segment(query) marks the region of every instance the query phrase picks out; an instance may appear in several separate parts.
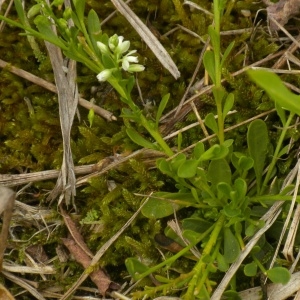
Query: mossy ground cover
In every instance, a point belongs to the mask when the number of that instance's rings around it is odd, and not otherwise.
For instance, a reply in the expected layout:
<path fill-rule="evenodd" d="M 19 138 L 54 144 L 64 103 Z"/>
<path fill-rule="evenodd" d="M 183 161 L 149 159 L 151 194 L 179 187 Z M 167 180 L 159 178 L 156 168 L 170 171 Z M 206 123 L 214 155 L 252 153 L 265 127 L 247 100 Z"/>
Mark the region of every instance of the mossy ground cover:
<path fill-rule="evenodd" d="M 140 62 L 146 67 L 146 71 L 138 74 L 137 81 L 142 94 L 141 99 L 137 86 L 133 91 L 134 100 L 148 119 L 155 119 L 160 99 L 166 94 L 171 93 L 166 112 L 175 111 L 170 115 L 164 116 L 160 128 L 165 135 L 182 130 L 181 150 L 206 137 L 200 126 L 189 126 L 200 120 L 190 106 L 186 105 L 174 120 L 172 117 L 189 86 L 208 35 L 207 29 L 213 19 L 211 14 L 190 7 L 177 0 L 132 1 L 131 8 L 144 21 L 170 54 L 181 73 L 181 77 L 177 81 L 161 66 L 155 56 L 125 19 L 118 12 L 102 25 L 102 30 L 110 36 L 116 33 L 125 37 L 137 51 Z M 31 260 L 40 252 L 44 255 L 36 261 L 53 267 L 54 272 L 36 274 L 17 272 L 16 277 L 36 283 L 35 287 L 47 300 L 61 297 L 82 274 L 83 268 L 68 252 L 61 241 L 68 236 L 68 230 L 55 201 L 48 201 L 48 194 L 55 186 L 55 177 L 51 180 L 40 180 L 26 186 L 12 182 L 8 184 L 20 192 L 11 226 L 11 234 L 6 254 L 2 282 L 17 299 L 32 299 L 32 295 L 21 286 L 15 278 L 9 277 L 9 263 L 32 266 Z M 274 147 L 280 133 L 277 129 L 282 125 L 273 110 L 274 104 L 262 90 L 252 83 L 247 75 L 241 71 L 244 67 L 254 64 L 270 68 L 276 63 L 281 54 L 292 43 L 280 33 L 271 35 L 267 27 L 267 15 L 261 11 L 255 20 L 256 12 L 265 6 L 255 1 L 246 0 L 242 1 L 227 1 L 221 25 L 221 52 L 234 40 L 234 48 L 222 70 L 226 90 L 235 96 L 234 112 L 226 119 L 225 128 L 239 124 L 227 132 L 227 138 L 234 139 L 236 151 L 244 152 L 247 148 L 246 139 L 248 120 L 264 112 L 270 140 L 269 147 Z M 63 143 L 60 131 L 58 102 L 55 94 L 12 73 L 9 65 L 0 72 L 0 174 L 12 175 L 59 169 L 62 163 Z M 98 175 L 90 177 L 77 187 L 75 200 L 76 208 L 70 205 L 66 209 L 76 224 L 91 252 L 96 253 L 128 220 L 137 211 L 146 195 L 160 190 L 174 192 L 176 187 L 174 181 L 160 172 L 155 166 L 156 158 L 164 155 L 150 152 L 136 155 Z M 101 163 L 112 164 L 120 158 L 126 158 L 139 149 L 126 134 L 126 122 L 132 122 L 119 116 L 125 105 L 107 83 L 99 83 L 94 73 L 79 62 L 77 81 L 81 97 L 89 100 L 93 98 L 94 103 L 113 113 L 117 119 L 109 122 L 96 114 L 91 127 L 88 118 L 88 110 L 80 106 L 72 127 L 71 138 L 72 155 L 76 166 Z M 124 262 L 129 257 L 136 257 L 144 264 L 152 266 L 171 257 L 173 249 L 158 242 L 157 238 L 165 229 L 175 215 L 158 220 L 146 218 L 140 213 L 122 235 L 111 245 L 98 262 L 97 266 L 105 269 L 114 283 L 131 285 Z M 27 71 L 54 84 L 53 72 L 43 41 L 35 40 L 40 50 L 34 50 L 21 30 L 6 24 L 0 34 L 0 53 L 1 59 L 16 67 Z M 194 103 L 201 118 L 216 110 L 211 91 L 201 93 L 205 86 L 201 81 L 206 73 L 202 64 L 185 99 L 194 98 Z M 287 145 L 292 140 L 291 151 L 277 162 L 278 178 L 283 179 L 295 165 L 298 148 L 299 133 L 296 120 L 283 142 Z M 186 256 L 177 260 L 170 269 L 166 266 L 157 271 L 156 276 L 177 278 L 177 274 L 185 274 L 192 270 L 195 258 Z M 289 207 L 285 206 L 279 222 L 264 238 L 269 242 L 264 257 L 266 264 L 275 250 L 282 225 Z M 146 286 L 153 287 L 150 298 L 166 295 L 180 296 L 181 291 L 167 290 L 155 292 L 156 277 L 148 276 L 134 286 L 133 291 L 141 291 Z M 86 11 L 94 9 L 102 21 L 116 10 L 111 2 L 103 1 L 87 1 Z M 259 285 L 263 275 L 253 276 L 251 283 L 240 269 L 233 286 L 239 291 Z M 89 278 L 75 293 L 79 298 L 97 293 L 93 282 Z M 281 77 L 293 87 L 299 86 L 299 76 L 288 72 Z M 175 214 L 179 223 L 196 212 L 191 208 Z M 208 11 L 212 11 L 212 1 L 199 0 L 194 3 Z M 213 289 L 222 279 L 223 273 L 217 272 L 210 280 Z M 299 20 L 289 21 L 288 28 L 290 34 L 295 35 Z M 179 139 L 171 138 L 167 141 L 171 147 L 178 147 Z M 13 7 L 8 14 L 11 19 L 19 20 Z M 142 127 L 137 125 L 136 130 L 150 139 Z M 3 3 L 1 14 L 7 9 L 8 3 Z M 216 137 L 212 137 L 208 143 L 216 143 Z M 282 265 L 290 265 L 289 261 L 281 260 Z M 34 3 L 26 3 L 27 11 Z M 143 297 L 143 293 L 136 293 L 134 297 Z M 58 8 L 56 14 L 62 14 Z"/>

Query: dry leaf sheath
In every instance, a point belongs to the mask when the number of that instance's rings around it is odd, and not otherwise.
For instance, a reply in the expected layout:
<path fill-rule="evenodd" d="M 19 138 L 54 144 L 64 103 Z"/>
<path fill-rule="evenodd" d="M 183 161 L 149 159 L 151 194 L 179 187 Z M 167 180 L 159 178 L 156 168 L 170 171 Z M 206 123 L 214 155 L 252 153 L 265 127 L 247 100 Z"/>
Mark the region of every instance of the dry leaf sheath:
<path fill-rule="evenodd" d="M 4 213 L 3 214 L 3 220 L 2 229 L 0 235 L 0 270 L 2 270 L 2 265 L 4 252 L 7 245 L 7 241 L 10 223 L 13 211 L 15 199 L 15 194 L 11 189 L 4 187 L 0 186 L 0 214 Z"/>

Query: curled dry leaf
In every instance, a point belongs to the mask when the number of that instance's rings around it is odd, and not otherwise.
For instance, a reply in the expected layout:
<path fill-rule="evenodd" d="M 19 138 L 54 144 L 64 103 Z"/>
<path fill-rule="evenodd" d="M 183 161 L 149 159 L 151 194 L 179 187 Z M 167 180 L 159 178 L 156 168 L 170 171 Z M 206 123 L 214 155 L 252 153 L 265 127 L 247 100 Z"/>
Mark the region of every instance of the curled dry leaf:
<path fill-rule="evenodd" d="M 300 1 L 298 0 L 281 0 L 276 3 L 274 3 L 268 0 L 264 0 L 264 3 L 268 5 L 267 10 L 268 16 L 271 20 L 274 19 L 281 25 L 283 26 L 294 16 L 300 13 Z M 280 29 L 278 27 L 275 23 L 271 21 L 270 26 L 271 30 L 276 30 Z"/>
<path fill-rule="evenodd" d="M 72 238 L 62 238 L 62 241 L 71 253 L 77 262 L 81 264 L 85 269 L 91 264 L 91 259 L 82 249 Z M 109 288 L 111 283 L 113 283 L 111 281 L 104 272 L 100 269 L 97 270 L 89 274 L 90 277 L 97 287 L 100 293 L 104 296 Z"/>

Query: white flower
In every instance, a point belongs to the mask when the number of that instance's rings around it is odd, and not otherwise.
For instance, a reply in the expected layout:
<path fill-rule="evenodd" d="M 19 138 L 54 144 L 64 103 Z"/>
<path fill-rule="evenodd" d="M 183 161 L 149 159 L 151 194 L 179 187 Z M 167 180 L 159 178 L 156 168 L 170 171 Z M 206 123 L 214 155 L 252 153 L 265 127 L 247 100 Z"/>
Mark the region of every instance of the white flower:
<path fill-rule="evenodd" d="M 123 70 L 127 71 L 130 65 L 130 63 L 138 63 L 138 57 L 132 56 L 125 56 L 122 60 L 122 66 Z"/>
<path fill-rule="evenodd" d="M 123 36 L 119 36 L 118 39 L 118 44 L 114 50 L 113 50 L 115 54 L 122 54 L 128 51 L 128 50 L 130 46 L 130 42 L 128 41 L 124 41 L 123 43 L 124 38 Z"/>
<path fill-rule="evenodd" d="M 105 81 L 111 76 L 112 72 L 110 69 L 105 69 L 107 70 L 104 70 L 101 72 L 96 76 L 98 80 L 98 81 L 103 82 Z"/>
<path fill-rule="evenodd" d="M 97 45 L 100 50 L 102 54 L 110 54 L 110 51 L 108 47 L 103 43 L 98 41 L 97 44 Z"/>

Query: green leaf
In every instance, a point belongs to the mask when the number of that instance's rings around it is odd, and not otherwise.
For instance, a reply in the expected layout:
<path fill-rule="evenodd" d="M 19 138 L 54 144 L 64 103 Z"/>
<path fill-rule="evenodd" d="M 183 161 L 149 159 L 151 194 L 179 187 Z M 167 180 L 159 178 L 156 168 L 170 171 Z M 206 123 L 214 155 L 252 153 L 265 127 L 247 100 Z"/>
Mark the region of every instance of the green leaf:
<path fill-rule="evenodd" d="M 206 151 L 203 154 L 200 158 L 200 161 L 213 160 L 224 158 L 226 157 L 229 152 L 229 150 L 224 144 L 220 145 L 216 145 L 218 144 L 214 145 Z"/>
<path fill-rule="evenodd" d="M 131 109 L 127 108 L 123 108 L 122 110 L 121 117 L 126 118 L 127 118 L 136 122 L 140 122 L 141 117 L 140 114 L 140 113 L 133 112 Z"/>
<path fill-rule="evenodd" d="M 142 209 L 142 213 L 145 217 L 158 219 L 171 215 L 181 207 L 177 204 L 169 200 L 174 200 L 172 199 L 160 199 L 163 197 L 171 197 L 170 193 L 167 193 L 159 192 L 151 195 L 153 196 L 149 198 L 147 202 L 143 207 Z"/>
<path fill-rule="evenodd" d="M 95 113 L 93 109 L 90 109 L 88 115 L 88 119 L 90 126 L 91 127 L 92 127 L 95 115 Z"/>
<path fill-rule="evenodd" d="M 97 41 L 100 41 L 102 34 L 100 21 L 96 12 L 92 9 L 91 9 L 88 14 L 87 21 L 87 26 L 90 38 L 95 52 L 96 52 L 99 57 L 101 53 L 100 50 L 97 46 Z"/>
<path fill-rule="evenodd" d="M 285 126 L 286 122 L 286 114 L 284 110 L 278 103 L 279 102 L 275 102 L 275 106 L 278 116 L 279 116 L 283 126 Z"/>
<path fill-rule="evenodd" d="M 201 155 L 203 154 L 205 150 L 204 148 L 204 144 L 202 142 L 198 142 L 194 148 L 193 153 L 193 157 L 196 159 L 200 159 Z"/>
<path fill-rule="evenodd" d="M 209 50 L 207 50 L 204 54 L 203 59 L 203 63 L 205 68 L 213 83 L 215 84 L 216 80 L 215 67 L 215 60 L 213 51 Z"/>
<path fill-rule="evenodd" d="M 239 168 L 243 171 L 246 171 L 252 168 L 254 164 L 254 160 L 252 158 L 244 156 L 243 156 L 239 158 L 238 164 Z"/>
<path fill-rule="evenodd" d="M 51 24 L 47 17 L 42 15 L 38 15 L 35 19 L 34 22 L 36 25 L 39 31 L 43 36 L 44 39 L 53 44 L 59 47 L 64 50 L 68 50 L 67 49 L 65 45 L 58 37 L 53 31 L 51 27 Z"/>
<path fill-rule="evenodd" d="M 218 134 L 218 127 L 217 122 L 215 118 L 213 113 L 210 113 L 206 116 L 205 121 L 205 125 L 209 128 L 216 134 Z"/>
<path fill-rule="evenodd" d="M 223 209 L 224 214 L 229 218 L 233 218 L 239 216 L 241 214 L 241 210 L 238 208 L 234 207 L 234 203 L 230 203 L 230 204 L 225 205 Z"/>
<path fill-rule="evenodd" d="M 226 262 L 228 263 L 232 263 L 236 260 L 240 253 L 240 247 L 238 241 L 231 231 L 230 228 L 226 227 L 224 229 L 224 257 Z"/>
<path fill-rule="evenodd" d="M 183 178 L 191 178 L 195 176 L 196 174 L 197 168 L 199 163 L 198 160 L 191 159 L 184 162 L 179 167 L 177 171 L 177 173 L 178 177 Z"/>
<path fill-rule="evenodd" d="M 234 97 L 233 93 L 229 93 L 226 98 L 223 109 L 223 116 L 224 120 L 225 118 L 228 113 L 232 108 L 234 104 Z"/>
<path fill-rule="evenodd" d="M 171 176 L 169 177 L 173 177 L 174 173 L 171 168 L 170 163 L 171 162 L 168 162 L 165 158 L 162 158 L 158 159 L 156 163 L 157 163 L 157 166 L 160 171 L 165 174 Z"/>
<path fill-rule="evenodd" d="M 220 36 L 212 25 L 209 25 L 208 29 L 208 33 L 211 39 L 211 43 L 214 51 L 218 51 L 216 50 L 219 49 L 220 45 Z"/>
<path fill-rule="evenodd" d="M 21 0 L 14 0 L 15 9 L 16 9 L 18 16 L 20 20 L 23 25 L 26 25 L 26 18 L 23 6 Z"/>
<path fill-rule="evenodd" d="M 247 185 L 246 181 L 241 178 L 237 178 L 234 183 L 235 190 L 237 193 L 237 197 L 238 201 L 240 201 L 246 196 L 247 190 Z"/>
<path fill-rule="evenodd" d="M 183 164 L 186 160 L 186 157 L 184 153 L 181 153 L 179 154 L 171 160 L 171 167 L 173 171 L 177 174 L 178 169 L 182 163 Z"/>
<path fill-rule="evenodd" d="M 200 239 L 202 235 L 202 234 L 199 233 L 194 231 L 195 230 L 184 230 L 182 234 L 182 235 L 185 239 L 189 240 L 190 243 L 195 243 L 200 240 Z"/>
<path fill-rule="evenodd" d="M 149 270 L 149 267 L 148 267 L 139 261 L 138 259 L 134 258 L 127 258 L 125 261 L 125 265 L 129 274 L 130 274 L 133 279 L 136 279 L 136 275 L 141 274 Z"/>
<path fill-rule="evenodd" d="M 265 90 L 273 101 L 277 102 L 280 106 L 296 114 L 300 115 L 300 96 L 295 95 L 295 94 L 288 90 L 288 88 L 284 85 L 279 76 L 276 75 L 276 74 L 261 70 L 249 70 L 248 73 L 249 76 L 254 82 Z"/>
<path fill-rule="evenodd" d="M 83 22 L 84 18 L 85 2 L 85 0 L 73 0 L 73 2 L 77 16 L 78 16 L 79 21 L 82 20 Z"/>
<path fill-rule="evenodd" d="M 217 259 L 218 269 L 222 272 L 226 272 L 228 270 L 229 266 L 229 265 L 226 261 L 224 257 L 224 256 L 219 253 L 217 255 Z"/>
<path fill-rule="evenodd" d="M 158 150 L 157 146 L 154 144 L 143 138 L 137 131 L 132 128 L 127 128 L 126 131 L 127 134 L 133 142 L 145 148 L 151 149 Z"/>
<path fill-rule="evenodd" d="M 227 197 L 225 198 L 230 199 L 230 194 L 232 190 L 231 186 L 227 183 L 223 182 L 219 182 L 217 185 L 218 196 L 221 196 L 217 198 Z"/>
<path fill-rule="evenodd" d="M 212 90 L 215 100 L 216 103 L 222 103 L 223 100 L 226 94 L 226 93 L 225 89 L 221 86 L 221 87 L 214 86 L 213 85 Z"/>
<path fill-rule="evenodd" d="M 182 133 L 180 132 L 178 132 L 177 143 L 177 148 L 178 152 L 180 152 L 182 143 Z"/>
<path fill-rule="evenodd" d="M 224 299 L 237 300 L 242 300 L 242 299 L 237 291 L 233 290 L 228 290 L 223 293 Z"/>
<path fill-rule="evenodd" d="M 115 63 L 116 65 L 115 59 L 111 57 L 112 56 L 106 54 L 102 54 L 102 62 L 105 69 L 112 69 L 116 67 Z"/>
<path fill-rule="evenodd" d="M 230 43 L 226 49 L 223 55 L 220 66 L 222 68 L 227 58 L 232 50 L 234 46 L 235 42 L 234 41 Z"/>
<path fill-rule="evenodd" d="M 159 105 L 156 116 L 156 128 L 158 128 L 159 122 L 159 121 L 166 106 L 170 96 L 169 92 L 168 94 L 164 95 Z"/>
<path fill-rule="evenodd" d="M 29 19 L 36 16 L 36 15 L 40 13 L 41 5 L 43 4 L 39 3 L 37 4 L 36 4 L 32 6 L 31 7 L 28 11 L 27 14 L 27 16 Z M 19 16 L 19 11 L 18 14 Z M 23 23 L 23 20 L 22 21 Z"/>
<path fill-rule="evenodd" d="M 207 175 L 207 179 L 213 184 L 211 185 L 216 187 L 218 183 L 223 182 L 224 182 L 230 185 L 231 183 L 231 170 L 229 165 L 225 159 L 220 159 L 216 160 L 212 160 L 209 165 Z"/>
<path fill-rule="evenodd" d="M 291 275 L 289 271 L 285 268 L 281 267 L 275 267 L 267 271 L 267 276 L 273 283 L 277 283 L 286 284 L 289 282 Z"/>
<path fill-rule="evenodd" d="M 255 262 L 251 262 L 251 263 L 245 265 L 244 270 L 244 274 L 249 277 L 254 277 L 257 273 L 257 264 Z"/>
<path fill-rule="evenodd" d="M 210 222 L 204 219 L 197 217 L 190 217 L 192 218 L 187 218 L 183 219 L 182 224 L 183 231 L 188 230 L 192 230 L 199 233 L 203 233 L 210 228 L 213 224 Z"/>
<path fill-rule="evenodd" d="M 71 11 L 71 18 L 77 28 L 78 28 L 82 33 L 83 29 L 81 25 L 80 20 L 78 18 L 77 14 L 73 11 Z"/>
<path fill-rule="evenodd" d="M 268 146 L 269 140 L 267 127 L 264 121 L 258 119 L 253 121 L 250 125 L 248 129 L 247 138 L 249 153 L 254 162 L 254 167 L 257 183 L 257 188 L 258 194 L 260 190 L 263 172 Z"/>

